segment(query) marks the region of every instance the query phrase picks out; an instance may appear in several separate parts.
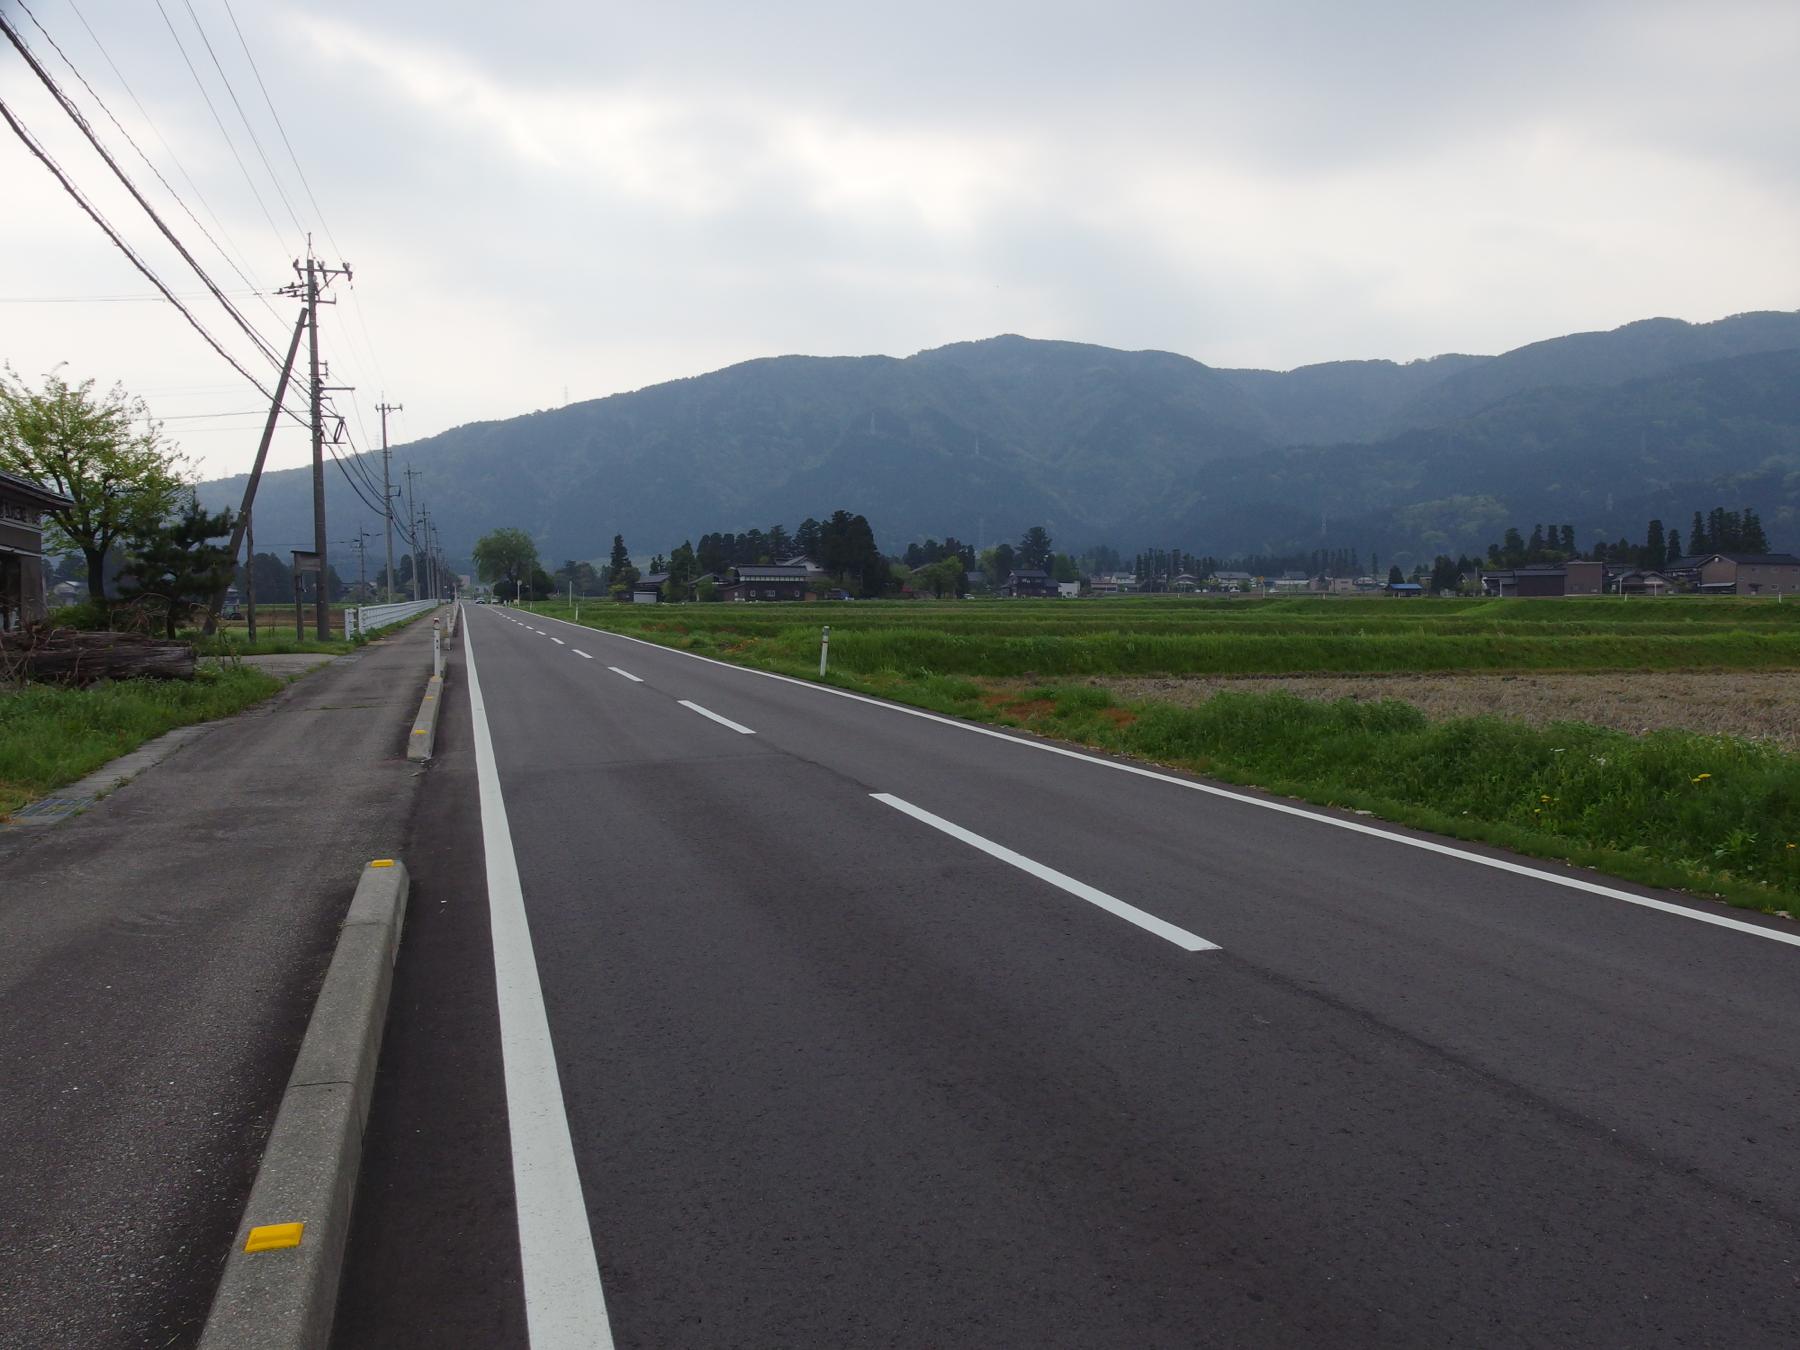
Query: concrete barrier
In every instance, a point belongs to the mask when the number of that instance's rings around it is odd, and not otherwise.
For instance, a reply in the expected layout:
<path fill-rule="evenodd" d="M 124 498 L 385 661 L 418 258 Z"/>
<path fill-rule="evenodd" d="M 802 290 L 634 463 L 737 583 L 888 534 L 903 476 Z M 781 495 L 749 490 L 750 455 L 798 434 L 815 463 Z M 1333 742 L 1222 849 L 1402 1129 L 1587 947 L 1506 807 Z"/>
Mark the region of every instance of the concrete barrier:
<path fill-rule="evenodd" d="M 411 761 L 425 761 L 430 759 L 433 752 L 444 684 L 442 676 L 432 675 L 428 681 L 417 716 L 408 737 L 406 756 Z"/>
<path fill-rule="evenodd" d="M 408 872 L 400 861 L 373 860 L 362 873 L 285 1092 L 199 1344 L 202 1350 L 323 1350 L 330 1336 L 392 980 L 410 887 Z"/>

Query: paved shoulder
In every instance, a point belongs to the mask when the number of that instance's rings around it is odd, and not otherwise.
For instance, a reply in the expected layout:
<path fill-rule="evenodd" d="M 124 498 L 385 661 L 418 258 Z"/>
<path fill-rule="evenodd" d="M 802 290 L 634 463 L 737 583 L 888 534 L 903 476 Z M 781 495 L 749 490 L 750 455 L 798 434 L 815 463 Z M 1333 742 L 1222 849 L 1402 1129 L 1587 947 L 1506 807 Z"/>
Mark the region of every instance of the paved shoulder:
<path fill-rule="evenodd" d="M 10 1343 L 132 1347 L 178 1343 L 197 1333 L 345 906 L 366 859 L 398 850 L 417 776 L 402 758 L 404 735 L 429 667 L 429 630 L 403 633 L 333 664 L 252 711 L 210 727 L 183 750 L 68 822 L 0 842 L 0 1139 L 0 1270 L 0 1322 Z"/>

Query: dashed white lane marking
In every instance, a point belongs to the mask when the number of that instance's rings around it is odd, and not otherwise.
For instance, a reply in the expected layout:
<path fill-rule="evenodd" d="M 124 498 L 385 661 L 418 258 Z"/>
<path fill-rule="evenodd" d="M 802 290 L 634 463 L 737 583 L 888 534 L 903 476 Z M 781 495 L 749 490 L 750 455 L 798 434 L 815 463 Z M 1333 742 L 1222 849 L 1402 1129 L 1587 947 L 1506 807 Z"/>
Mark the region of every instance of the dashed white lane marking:
<path fill-rule="evenodd" d="M 1428 838 L 1408 835 L 1284 802 L 1256 797 L 1208 783 L 1179 778 L 1140 765 L 1103 758 L 1044 742 L 1026 740 L 991 728 L 791 676 L 749 668 L 621 633 L 606 635 L 656 651 L 691 659 L 744 675 L 763 678 L 947 726 L 964 733 L 991 738 L 1027 749 L 1078 761 L 1259 809 L 1308 820 L 1322 825 L 1573 890 L 1591 894 L 1770 941 L 1800 947 L 1800 934 L 1758 925 L 1576 877 L 1549 872 L 1505 858 L 1481 854 Z"/>
<path fill-rule="evenodd" d="M 756 734 L 753 730 L 720 715 L 702 706 L 687 700 L 677 700 L 681 705 L 734 731 L 744 735 L 752 735 Z"/>
<path fill-rule="evenodd" d="M 609 666 L 608 669 L 614 673 L 632 682 L 643 682 L 641 678 L 630 672 L 616 666 Z"/>
<path fill-rule="evenodd" d="M 561 639 L 551 636 L 551 640 L 558 645 L 568 645 L 561 640 Z"/>
<path fill-rule="evenodd" d="M 574 653 L 579 656 L 590 660 L 594 659 L 591 655 L 580 649 L 570 648 Z"/>
<path fill-rule="evenodd" d="M 513 845 L 469 629 L 464 627 L 465 655 L 473 728 L 499 1018 L 528 1338 L 533 1350 L 611 1349 L 613 1342 L 539 978 Z"/>
<path fill-rule="evenodd" d="M 872 793 L 873 798 L 956 839 L 1114 915 L 1189 952 L 1221 950 L 1217 945 L 1080 881 L 1002 846 L 890 794 Z"/>

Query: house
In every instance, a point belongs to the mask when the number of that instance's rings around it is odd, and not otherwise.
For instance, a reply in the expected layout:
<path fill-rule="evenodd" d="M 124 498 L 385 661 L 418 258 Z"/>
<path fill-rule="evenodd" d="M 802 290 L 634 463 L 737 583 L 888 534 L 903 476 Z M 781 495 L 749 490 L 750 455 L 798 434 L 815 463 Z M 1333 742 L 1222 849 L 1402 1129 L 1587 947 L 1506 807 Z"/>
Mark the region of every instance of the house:
<path fill-rule="evenodd" d="M 26 624 L 43 619 L 46 612 L 45 571 L 42 550 L 42 515 L 46 510 L 72 505 L 70 499 L 21 477 L 0 471 L 0 632 L 14 632 Z"/>
<path fill-rule="evenodd" d="M 1012 597 L 1056 597 L 1058 593 L 1056 581 L 1047 572 L 1037 569 L 1014 570 L 1000 589 L 1003 594 Z"/>
<path fill-rule="evenodd" d="M 1090 577 L 1088 581 L 1089 593 L 1095 596 L 1111 596 L 1120 594 L 1120 586 L 1115 578 L 1105 575 L 1095 575 Z"/>
<path fill-rule="evenodd" d="M 1607 588 L 1607 566 L 1604 562 L 1578 559 L 1571 559 L 1562 564 L 1565 575 L 1564 595 L 1584 595 L 1597 596 L 1604 593 Z"/>
<path fill-rule="evenodd" d="M 642 575 L 634 582 L 631 598 L 633 604 L 658 604 L 662 598 L 662 587 L 669 577 L 669 573 L 665 571 Z"/>
<path fill-rule="evenodd" d="M 809 571 L 804 565 L 784 565 L 761 564 L 739 566 L 732 569 L 731 584 L 721 586 L 718 593 L 721 600 L 735 602 L 802 601 L 808 598 Z"/>
<path fill-rule="evenodd" d="M 1255 579 L 1249 572 L 1235 571 L 1219 571 L 1214 573 L 1213 580 L 1220 589 L 1227 591 L 1247 591 L 1254 588 Z"/>
<path fill-rule="evenodd" d="M 1490 596 L 1513 597 L 1560 597 L 1567 594 L 1567 573 L 1564 567 L 1529 566 L 1517 568 L 1483 572 L 1481 578 L 1484 593 Z"/>
<path fill-rule="evenodd" d="M 1621 595 L 1645 595 L 1658 596 L 1670 594 L 1676 589 L 1674 581 L 1662 571 L 1651 569 L 1629 569 L 1616 574 L 1609 579 L 1608 585 Z"/>
<path fill-rule="evenodd" d="M 1081 590 L 1081 584 L 1077 582 L 1056 582 L 1057 595 L 1061 598 L 1078 598 Z"/>
<path fill-rule="evenodd" d="M 1746 595 L 1790 594 L 1800 590 L 1800 557 L 1790 554 L 1731 554 L 1718 553 L 1707 556 L 1699 565 L 1699 589 L 1706 593 Z"/>
<path fill-rule="evenodd" d="M 1401 598 L 1417 598 L 1423 595 L 1424 589 L 1421 583 L 1409 582 L 1389 582 L 1385 588 L 1388 594 Z"/>

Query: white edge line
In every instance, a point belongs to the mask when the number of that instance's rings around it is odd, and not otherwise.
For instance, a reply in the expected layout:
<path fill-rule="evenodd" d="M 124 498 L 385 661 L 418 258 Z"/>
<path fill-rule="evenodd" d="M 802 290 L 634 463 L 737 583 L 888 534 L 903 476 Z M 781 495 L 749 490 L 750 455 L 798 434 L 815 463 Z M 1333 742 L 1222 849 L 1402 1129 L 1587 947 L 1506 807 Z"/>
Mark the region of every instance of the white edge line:
<path fill-rule="evenodd" d="M 469 627 L 464 628 L 466 676 L 471 705 L 515 1195 L 529 1341 L 535 1350 L 588 1347 L 611 1350 L 613 1341 L 544 1002 Z"/>
<path fill-rule="evenodd" d="M 1563 887 L 1627 903 L 1800 948 L 1800 934 L 1788 933 L 1574 877 L 1560 875 L 1498 857 L 1484 855 L 1428 839 L 1398 833 L 1286 803 L 1256 797 L 1210 784 L 1181 778 L 1133 764 L 1110 760 L 1048 743 L 1020 738 L 991 728 L 818 683 L 727 662 L 615 632 L 569 624 L 674 655 L 862 703 L 1032 749 L 1333 827 Z"/>
<path fill-rule="evenodd" d="M 1218 945 L 1073 878 L 984 838 L 890 794 L 872 793 L 873 798 L 956 839 L 1116 916 L 1189 952 L 1220 950 Z"/>
<path fill-rule="evenodd" d="M 642 683 L 644 681 L 640 677 L 616 666 L 608 666 L 608 669 L 614 673 L 632 682 Z"/>
<path fill-rule="evenodd" d="M 738 733 L 746 735 L 752 735 L 756 734 L 753 730 L 720 715 L 696 703 L 686 700 L 677 700 L 681 705 Z"/>

